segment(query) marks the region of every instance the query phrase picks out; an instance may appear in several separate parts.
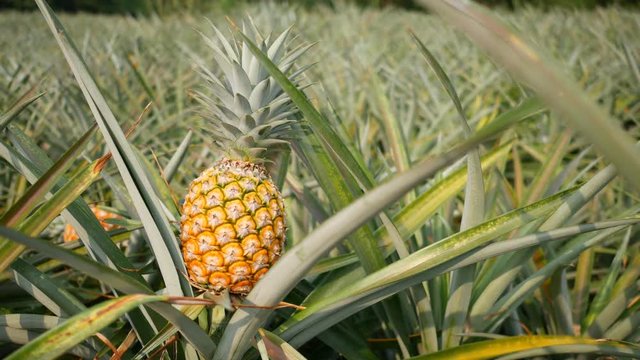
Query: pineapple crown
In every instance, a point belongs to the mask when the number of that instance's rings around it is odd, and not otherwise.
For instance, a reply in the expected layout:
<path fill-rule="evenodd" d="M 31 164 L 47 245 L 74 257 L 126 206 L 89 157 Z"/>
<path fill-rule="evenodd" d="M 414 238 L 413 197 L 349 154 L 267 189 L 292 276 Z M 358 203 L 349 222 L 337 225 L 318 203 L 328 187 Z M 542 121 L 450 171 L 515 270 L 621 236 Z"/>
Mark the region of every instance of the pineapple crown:
<path fill-rule="evenodd" d="M 207 44 L 214 52 L 215 60 L 221 72 L 218 76 L 209 67 L 199 63 L 200 72 L 207 83 L 208 94 L 202 91 L 195 91 L 196 98 L 204 105 L 204 117 L 209 123 L 205 130 L 210 133 L 214 141 L 225 150 L 226 156 L 260 163 L 273 161 L 274 154 L 288 144 L 291 120 L 295 119 L 297 111 L 289 97 L 250 50 L 243 40 L 235 39 L 229 40 L 211 23 L 215 35 L 211 37 L 201 34 Z M 248 24 L 243 22 L 243 31 L 269 58 L 293 82 L 307 67 L 302 67 L 294 70 L 294 63 L 312 45 L 302 45 L 288 51 L 290 28 L 278 35 L 263 37 L 250 19 Z"/>

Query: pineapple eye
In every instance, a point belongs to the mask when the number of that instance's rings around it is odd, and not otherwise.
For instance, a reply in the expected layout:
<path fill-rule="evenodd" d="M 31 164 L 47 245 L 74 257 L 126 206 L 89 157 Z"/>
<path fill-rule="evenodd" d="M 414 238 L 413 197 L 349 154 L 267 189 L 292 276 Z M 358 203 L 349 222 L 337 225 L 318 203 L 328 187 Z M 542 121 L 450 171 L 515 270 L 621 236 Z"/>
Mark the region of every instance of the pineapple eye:
<path fill-rule="evenodd" d="M 243 199 L 245 205 L 251 212 L 255 212 L 256 210 L 262 206 L 262 204 L 261 200 L 255 192 L 250 192 L 245 195 Z"/>
<path fill-rule="evenodd" d="M 200 182 L 195 182 L 190 189 L 190 190 L 186 197 L 186 201 L 188 202 L 192 202 L 201 194 L 201 190 L 202 186 Z"/>
<path fill-rule="evenodd" d="M 196 215 L 193 219 L 193 223 L 190 229 L 191 233 L 191 235 L 196 236 L 204 229 L 208 227 L 207 219 L 206 218 L 203 214 L 198 214 L 200 215 Z"/>
<path fill-rule="evenodd" d="M 242 192 L 242 188 L 240 186 L 237 182 L 231 182 L 231 183 L 224 187 L 224 193 L 226 200 L 236 199 L 239 198 Z"/>
<path fill-rule="evenodd" d="M 224 257 L 224 264 L 233 264 L 240 260 L 244 260 L 244 252 L 240 244 L 236 243 L 229 243 L 222 248 L 222 252 Z"/>
<path fill-rule="evenodd" d="M 230 201 L 225 204 L 225 208 L 228 218 L 234 221 L 244 214 L 245 210 L 244 206 L 240 200 L 234 200 Z"/>
<path fill-rule="evenodd" d="M 218 206 L 216 207 L 211 209 L 207 211 L 207 219 L 211 227 L 215 227 L 223 223 L 226 219 L 226 214 L 222 207 Z"/>
<path fill-rule="evenodd" d="M 265 204 L 268 203 L 271 198 L 271 194 L 269 192 L 267 188 L 264 184 L 260 184 L 257 188 L 257 191 L 260 196 Z"/>
<path fill-rule="evenodd" d="M 216 241 L 215 243 L 216 238 L 214 234 L 208 231 L 204 231 L 198 235 L 196 239 L 197 239 L 199 246 L 199 253 L 204 253 L 214 248 L 215 248 Z"/>
<path fill-rule="evenodd" d="M 214 292 L 221 292 L 228 287 L 231 283 L 231 278 L 228 274 L 221 272 L 215 272 L 211 274 L 208 280 L 211 288 Z"/>
<path fill-rule="evenodd" d="M 198 196 L 192 203 L 190 210 L 191 215 L 197 214 L 201 212 L 207 202 L 203 196 Z"/>
<path fill-rule="evenodd" d="M 244 191 L 252 191 L 254 190 L 256 186 L 254 182 L 250 179 L 245 177 L 240 180 L 240 184 Z"/>
<path fill-rule="evenodd" d="M 282 217 L 278 217 L 274 220 L 274 224 L 276 235 L 279 238 L 284 236 L 285 228 L 284 224 L 284 220 Z"/>
<path fill-rule="evenodd" d="M 275 233 L 274 235 L 273 228 L 269 225 L 261 229 L 260 232 L 259 236 L 261 241 L 262 241 L 264 247 L 270 247 L 272 243 L 275 238 Z"/>
<path fill-rule="evenodd" d="M 224 224 L 217 227 L 214 232 L 217 242 L 218 246 L 222 246 L 226 244 L 236 238 L 236 234 L 232 224 Z"/>
<path fill-rule="evenodd" d="M 206 282 L 206 276 L 208 272 L 205 265 L 201 262 L 196 260 L 194 260 L 188 263 L 188 267 L 192 275 L 192 279 L 197 282 L 200 283 Z"/>
<path fill-rule="evenodd" d="M 272 224 L 271 223 L 271 216 L 268 210 L 268 209 L 263 207 L 263 208 L 258 209 L 258 211 L 256 211 L 255 218 L 257 222 L 257 224 L 259 228 L 263 228 L 264 226 Z"/>
<path fill-rule="evenodd" d="M 234 180 L 230 175 L 225 173 L 222 173 L 217 176 L 217 181 L 219 186 L 224 186 L 230 182 Z"/>
<path fill-rule="evenodd" d="M 269 259 L 268 252 L 266 249 L 262 249 L 256 253 L 252 258 L 253 262 L 259 264 L 265 265 L 269 263 Z"/>
<path fill-rule="evenodd" d="M 217 188 L 210 191 L 206 194 L 206 205 L 208 208 L 217 206 L 222 205 L 224 197 L 224 195 L 221 189 Z"/>
<path fill-rule="evenodd" d="M 231 290 L 232 293 L 243 294 L 248 294 L 252 288 L 252 283 L 248 280 L 243 280 L 232 286 L 230 290 Z"/>
<path fill-rule="evenodd" d="M 202 256 L 202 262 L 212 271 L 216 271 L 221 270 L 221 268 L 224 264 L 224 257 L 220 251 L 209 251 Z"/>
<path fill-rule="evenodd" d="M 196 240 L 187 240 L 183 245 L 183 252 L 184 258 L 186 262 L 193 260 L 200 260 L 200 258 L 199 254 L 201 254 L 200 247 Z"/>
<path fill-rule="evenodd" d="M 238 261 L 229 266 L 228 271 L 232 274 L 238 276 L 243 276 L 250 275 L 251 273 L 251 268 L 247 262 L 242 261 Z"/>
<path fill-rule="evenodd" d="M 281 213 L 281 209 L 276 199 L 271 199 L 269 202 L 269 211 L 272 217 L 276 217 L 280 215 Z"/>
<path fill-rule="evenodd" d="M 244 253 L 247 256 L 253 256 L 253 255 L 261 246 L 261 244 L 256 234 L 250 234 L 245 237 L 242 241 L 242 245 Z"/>
<path fill-rule="evenodd" d="M 255 232 L 256 226 L 255 222 L 253 221 L 251 216 L 249 215 L 245 215 L 237 221 L 235 227 L 237 234 L 239 238 L 243 238 L 249 234 Z"/>
<path fill-rule="evenodd" d="M 212 189 L 215 187 L 215 178 L 211 179 L 210 177 L 202 182 L 201 189 L 201 190 L 203 193 L 207 193 Z"/>

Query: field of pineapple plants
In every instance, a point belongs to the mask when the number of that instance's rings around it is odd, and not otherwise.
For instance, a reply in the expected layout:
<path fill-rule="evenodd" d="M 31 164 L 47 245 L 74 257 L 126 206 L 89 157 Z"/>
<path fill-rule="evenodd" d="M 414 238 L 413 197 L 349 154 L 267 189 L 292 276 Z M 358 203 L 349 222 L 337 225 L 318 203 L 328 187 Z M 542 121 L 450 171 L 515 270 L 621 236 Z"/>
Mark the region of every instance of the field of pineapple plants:
<path fill-rule="evenodd" d="M 263 2 L 226 15 L 218 12 L 144 17 L 55 14 L 43 0 L 37 0 L 39 13 L 0 12 L 0 357 L 10 359 L 547 359 L 640 358 L 640 147 L 640 11 L 613 7 L 587 11 L 522 9 L 507 13 L 456 0 L 420 0 L 430 13 L 365 9 L 349 5 L 309 9 Z"/>

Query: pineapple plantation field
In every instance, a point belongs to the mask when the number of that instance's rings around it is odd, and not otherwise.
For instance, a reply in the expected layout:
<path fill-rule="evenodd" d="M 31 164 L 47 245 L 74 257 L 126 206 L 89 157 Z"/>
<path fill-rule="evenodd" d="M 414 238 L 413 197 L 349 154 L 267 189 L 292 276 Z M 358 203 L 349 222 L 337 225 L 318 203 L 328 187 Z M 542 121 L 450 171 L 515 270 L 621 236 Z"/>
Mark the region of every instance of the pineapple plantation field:
<path fill-rule="evenodd" d="M 640 147 L 640 10 L 614 7 L 588 11 L 520 9 L 509 13 L 455 0 L 421 0 L 431 13 L 365 9 L 347 5 L 306 9 L 262 2 L 225 14 L 217 12 L 145 17 L 56 14 L 41 0 L 38 13 L 0 12 L 0 357 L 10 359 L 529 359 L 640 358 Z"/>

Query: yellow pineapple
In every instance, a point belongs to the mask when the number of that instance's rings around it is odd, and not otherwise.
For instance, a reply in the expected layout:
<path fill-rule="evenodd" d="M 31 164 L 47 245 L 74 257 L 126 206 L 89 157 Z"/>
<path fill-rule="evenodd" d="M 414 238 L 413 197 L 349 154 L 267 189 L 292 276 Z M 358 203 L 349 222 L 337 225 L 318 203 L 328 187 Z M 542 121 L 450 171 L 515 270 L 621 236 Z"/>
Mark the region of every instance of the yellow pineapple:
<path fill-rule="evenodd" d="M 117 225 L 106 222 L 106 220 L 111 219 L 119 219 L 122 217 L 117 214 L 101 209 L 94 205 L 89 206 L 96 217 L 99 221 L 102 227 L 107 231 L 118 229 L 120 227 Z M 65 224 L 63 235 L 63 239 L 64 243 L 74 241 L 79 239 L 78 235 L 74 228 L 70 224 Z"/>
<path fill-rule="evenodd" d="M 206 38 L 207 44 L 213 48 L 218 66 L 223 73 L 219 76 L 201 64 L 201 72 L 213 96 L 198 91 L 195 96 L 205 105 L 207 126 L 213 140 L 227 155 L 197 177 L 190 185 L 182 207 L 180 240 L 183 256 L 190 280 L 197 286 L 218 293 L 227 290 L 231 293 L 246 295 L 282 254 L 285 241 L 285 217 L 282 197 L 263 164 L 273 161 L 278 150 L 285 145 L 295 110 L 287 95 L 240 40 L 229 41 L 214 27 L 218 42 Z M 274 39 L 262 37 L 252 24 L 243 29 L 283 72 L 290 73 L 294 61 L 309 47 L 302 47 L 290 52 L 286 51 L 287 30 Z M 302 71 L 289 75 L 292 79 Z"/>

